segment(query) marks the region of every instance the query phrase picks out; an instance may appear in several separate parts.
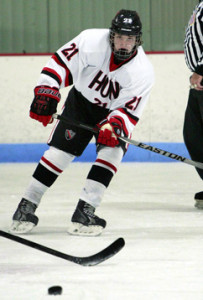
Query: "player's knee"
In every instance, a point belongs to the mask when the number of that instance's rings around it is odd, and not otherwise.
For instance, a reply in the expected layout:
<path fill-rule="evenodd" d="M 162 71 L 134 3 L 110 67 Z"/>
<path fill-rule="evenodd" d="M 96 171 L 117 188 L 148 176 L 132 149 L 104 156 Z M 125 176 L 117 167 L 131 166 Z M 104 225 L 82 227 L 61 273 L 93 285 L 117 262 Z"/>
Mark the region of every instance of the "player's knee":
<path fill-rule="evenodd" d="M 71 154 L 67 153 L 52 146 L 50 146 L 50 148 L 46 151 L 45 152 L 43 156 L 46 159 L 51 163 L 56 166 L 62 170 L 63 170 L 71 163 L 75 156 L 74 156 Z"/>
<path fill-rule="evenodd" d="M 113 148 L 112 147 L 108 147 L 104 146 L 105 147 L 101 147 L 97 152 L 98 152 L 97 158 L 97 162 L 99 160 L 105 161 L 112 165 L 117 169 L 123 157 L 124 153 L 124 152 L 121 146 Z"/>

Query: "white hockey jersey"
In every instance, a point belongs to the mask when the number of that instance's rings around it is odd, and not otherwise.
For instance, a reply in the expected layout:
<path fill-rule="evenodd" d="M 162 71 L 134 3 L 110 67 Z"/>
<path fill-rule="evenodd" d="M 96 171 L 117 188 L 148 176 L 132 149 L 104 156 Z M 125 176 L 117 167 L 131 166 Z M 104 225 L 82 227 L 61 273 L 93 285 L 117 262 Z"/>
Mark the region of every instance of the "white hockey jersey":
<path fill-rule="evenodd" d="M 116 115 L 122 118 L 126 131 L 130 134 L 133 130 L 135 125 L 139 119 L 146 103 L 149 97 L 150 91 L 154 82 L 154 73 L 153 68 L 141 46 L 138 47 L 136 55 L 123 63 L 119 65 L 114 65 L 113 56 L 109 41 L 109 29 L 89 29 L 81 32 L 79 35 L 63 46 L 52 56 L 43 70 L 38 81 L 38 85 L 47 85 L 52 87 L 63 88 L 73 83 L 75 87 L 87 100 L 96 105 L 106 108 L 110 110 L 109 118 Z"/>

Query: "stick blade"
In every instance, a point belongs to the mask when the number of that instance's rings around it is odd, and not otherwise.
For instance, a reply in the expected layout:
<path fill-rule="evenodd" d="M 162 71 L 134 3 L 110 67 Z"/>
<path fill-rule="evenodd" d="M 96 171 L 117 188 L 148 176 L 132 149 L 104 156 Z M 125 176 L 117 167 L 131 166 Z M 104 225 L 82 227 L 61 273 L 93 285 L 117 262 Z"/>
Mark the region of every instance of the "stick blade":
<path fill-rule="evenodd" d="M 119 238 L 107 247 L 101 251 L 93 255 L 92 255 L 85 257 L 79 257 L 67 254 L 61 252 L 56 250 L 34 242 L 15 235 L 9 233 L 4 231 L 0 230 L 0 236 L 1 236 L 14 241 L 35 249 L 39 250 L 52 255 L 66 260 L 83 266 L 93 266 L 103 262 L 116 254 L 124 247 L 125 243 L 124 239 L 123 238 Z"/>
<path fill-rule="evenodd" d="M 75 257 L 75 263 L 85 266 L 93 266 L 101 263 L 115 255 L 123 248 L 125 244 L 125 240 L 123 238 L 119 238 L 116 240 L 111 244 L 107 247 L 101 251 L 91 256 L 85 257 Z"/>

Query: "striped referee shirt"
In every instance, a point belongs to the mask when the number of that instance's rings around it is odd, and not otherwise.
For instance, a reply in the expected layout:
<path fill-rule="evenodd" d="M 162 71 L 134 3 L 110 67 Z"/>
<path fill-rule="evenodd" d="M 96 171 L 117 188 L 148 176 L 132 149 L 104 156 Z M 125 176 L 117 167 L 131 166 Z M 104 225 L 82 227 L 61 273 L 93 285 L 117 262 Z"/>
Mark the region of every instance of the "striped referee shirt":
<path fill-rule="evenodd" d="M 186 63 L 188 67 L 191 71 L 203 76 L 203 3 L 201 0 L 200 2 L 195 8 L 187 26 L 184 44 L 184 50 Z"/>

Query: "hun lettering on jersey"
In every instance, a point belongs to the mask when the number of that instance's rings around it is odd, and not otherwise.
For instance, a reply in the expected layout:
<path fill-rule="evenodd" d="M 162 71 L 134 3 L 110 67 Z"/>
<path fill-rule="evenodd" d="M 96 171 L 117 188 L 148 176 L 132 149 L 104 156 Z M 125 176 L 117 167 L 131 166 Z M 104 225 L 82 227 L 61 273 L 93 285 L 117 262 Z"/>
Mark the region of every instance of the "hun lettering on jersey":
<path fill-rule="evenodd" d="M 117 82 L 114 83 L 111 79 L 108 78 L 107 74 L 104 75 L 102 71 L 100 70 L 89 85 L 88 87 L 91 89 L 93 88 L 97 91 L 99 91 L 101 96 L 104 98 L 109 97 L 110 101 L 112 98 L 115 99 L 119 96 L 119 92 L 120 88 L 119 83 Z"/>

